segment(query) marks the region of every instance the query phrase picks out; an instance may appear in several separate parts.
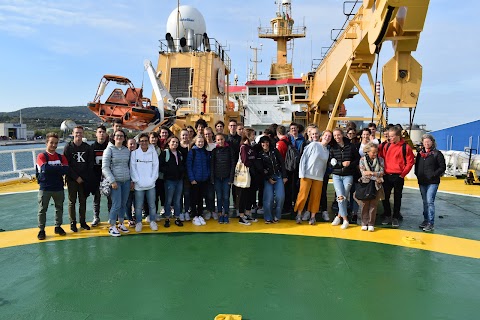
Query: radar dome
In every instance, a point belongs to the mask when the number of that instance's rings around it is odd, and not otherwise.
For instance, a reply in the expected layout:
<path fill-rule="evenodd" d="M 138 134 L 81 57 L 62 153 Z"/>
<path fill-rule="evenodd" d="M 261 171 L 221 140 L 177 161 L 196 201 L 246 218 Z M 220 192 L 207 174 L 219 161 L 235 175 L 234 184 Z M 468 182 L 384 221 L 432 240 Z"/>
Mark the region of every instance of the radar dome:
<path fill-rule="evenodd" d="M 61 124 L 60 129 L 64 132 L 72 130 L 75 128 L 76 124 L 73 120 L 64 120 Z"/>
<path fill-rule="evenodd" d="M 188 39 L 189 35 L 189 32 L 192 32 L 196 38 L 200 39 L 206 31 L 206 26 L 204 18 L 200 11 L 195 8 L 191 6 L 186 5 L 182 5 L 177 9 L 173 10 L 167 20 L 166 32 L 170 34 L 175 40 L 179 39 L 183 37 Z M 179 17 L 179 25 L 177 29 L 177 25 L 177 21 L 178 11 L 180 12 Z M 200 45 L 200 41 L 195 41 L 197 50 Z M 177 35 L 177 30 L 180 32 Z"/>

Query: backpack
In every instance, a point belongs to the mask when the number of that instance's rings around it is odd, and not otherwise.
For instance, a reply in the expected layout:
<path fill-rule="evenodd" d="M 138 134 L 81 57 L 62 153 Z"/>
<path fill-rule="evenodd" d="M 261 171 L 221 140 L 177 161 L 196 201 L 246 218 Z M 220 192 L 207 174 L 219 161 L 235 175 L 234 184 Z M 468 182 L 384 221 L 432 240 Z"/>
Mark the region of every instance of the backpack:
<path fill-rule="evenodd" d="M 299 151 L 290 143 L 287 143 L 287 150 L 285 160 L 285 167 L 287 171 L 293 172 L 298 170 L 301 156 Z"/>
<path fill-rule="evenodd" d="M 45 178 L 45 173 L 43 170 L 39 171 L 38 166 L 39 165 L 35 165 L 35 169 L 36 173 L 35 174 L 37 182 L 38 183 L 45 181 L 46 177 Z M 44 155 L 46 159 L 46 160 L 47 165 L 49 161 L 49 157 L 47 152 L 43 152 L 43 156 Z M 63 156 L 57 153 L 56 153 L 61 162 Z"/>

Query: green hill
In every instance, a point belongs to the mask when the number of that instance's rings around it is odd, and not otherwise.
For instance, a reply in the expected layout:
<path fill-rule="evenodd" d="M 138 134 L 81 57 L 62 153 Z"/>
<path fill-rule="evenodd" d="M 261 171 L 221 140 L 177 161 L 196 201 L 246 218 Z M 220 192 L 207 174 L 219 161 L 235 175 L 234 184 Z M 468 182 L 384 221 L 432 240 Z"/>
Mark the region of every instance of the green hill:
<path fill-rule="evenodd" d="M 70 119 L 76 122 L 82 123 L 92 121 L 99 121 L 99 118 L 94 114 L 85 106 L 63 107 L 49 106 L 44 107 L 35 107 L 25 108 L 21 109 L 22 115 L 22 119 L 42 119 L 61 120 L 60 122 L 66 119 Z M 14 119 L 19 119 L 20 110 L 10 112 L 0 112 L 0 118 L 4 118 L 8 117 Z"/>

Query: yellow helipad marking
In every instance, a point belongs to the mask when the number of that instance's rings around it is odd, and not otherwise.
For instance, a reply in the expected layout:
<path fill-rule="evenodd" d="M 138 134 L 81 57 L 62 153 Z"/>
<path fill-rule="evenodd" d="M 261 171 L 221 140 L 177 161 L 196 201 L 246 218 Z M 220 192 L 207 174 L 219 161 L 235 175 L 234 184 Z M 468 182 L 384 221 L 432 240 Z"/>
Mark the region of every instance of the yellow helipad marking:
<path fill-rule="evenodd" d="M 472 258 L 480 259 L 480 241 L 442 235 L 408 231 L 397 229 L 378 228 L 373 232 L 361 231 L 359 226 L 350 227 L 346 230 L 341 230 L 338 226 L 334 227 L 327 223 L 322 223 L 312 226 L 306 224 L 298 225 L 293 221 L 282 221 L 278 224 L 267 225 L 260 221 L 250 226 L 244 226 L 237 223 L 236 219 L 232 219 L 231 223 L 227 225 L 221 225 L 214 221 L 209 221 L 206 226 L 196 226 L 187 222 L 182 228 L 174 225 L 169 228 L 164 228 L 160 223 L 158 232 L 151 231 L 148 225 L 144 224 L 142 233 L 157 233 L 162 234 L 184 232 L 219 232 L 275 234 L 334 238 L 370 242 L 404 247 Z M 0 248 L 5 248 L 51 241 L 68 240 L 105 236 L 109 237 L 107 224 L 102 223 L 99 227 L 93 228 L 89 231 L 82 231 L 75 233 L 68 231 L 66 236 L 62 237 L 54 234 L 53 227 L 46 227 L 47 239 L 42 241 L 37 240 L 38 229 L 34 228 L 0 233 Z M 130 229 L 128 236 L 137 234 L 134 230 Z M 111 241 L 117 241 L 112 237 Z M 66 231 L 68 226 L 63 227 Z"/>

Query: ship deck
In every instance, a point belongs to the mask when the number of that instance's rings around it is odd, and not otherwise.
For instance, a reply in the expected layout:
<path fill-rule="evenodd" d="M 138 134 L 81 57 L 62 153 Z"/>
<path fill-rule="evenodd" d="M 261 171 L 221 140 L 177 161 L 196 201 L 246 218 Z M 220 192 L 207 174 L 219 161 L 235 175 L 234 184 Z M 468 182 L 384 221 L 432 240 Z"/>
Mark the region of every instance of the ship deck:
<path fill-rule="evenodd" d="M 402 204 L 404 219 L 399 229 L 377 227 L 374 233 L 362 232 L 356 224 L 343 231 L 326 223 L 296 225 L 294 221 L 282 220 L 278 225 L 267 225 L 260 221 L 248 227 L 240 225 L 233 219 L 229 225 L 220 225 L 211 219 L 206 226 L 197 227 L 188 222 L 183 228 L 173 226 L 167 229 L 160 223 L 158 232 L 151 232 L 147 226 L 140 235 L 133 233 L 115 239 L 108 236 L 106 224 L 73 234 L 66 224 L 67 237 L 53 236 L 53 205 L 47 213 L 47 239 L 40 243 L 36 238 L 37 185 L 32 183 L 0 186 L 0 227 L 8 231 L 0 233 L 0 260 L 3 272 L 0 290 L 0 319 L 213 319 L 218 314 L 240 314 L 246 319 L 317 319 L 321 317 L 352 319 L 378 319 L 386 317 L 393 319 L 477 319 L 475 305 L 480 293 L 480 186 L 467 186 L 458 180 L 443 180 L 437 195 L 435 232 L 429 235 L 418 230 L 417 224 L 422 220 L 421 198 L 415 181 L 407 181 Z M 101 221 L 107 221 L 106 202 L 102 202 Z M 91 215 L 91 198 L 88 199 L 87 214 Z M 68 221 L 67 206 L 65 202 L 64 221 Z M 328 198 L 332 199 L 333 189 L 330 184 Z"/>

